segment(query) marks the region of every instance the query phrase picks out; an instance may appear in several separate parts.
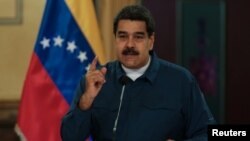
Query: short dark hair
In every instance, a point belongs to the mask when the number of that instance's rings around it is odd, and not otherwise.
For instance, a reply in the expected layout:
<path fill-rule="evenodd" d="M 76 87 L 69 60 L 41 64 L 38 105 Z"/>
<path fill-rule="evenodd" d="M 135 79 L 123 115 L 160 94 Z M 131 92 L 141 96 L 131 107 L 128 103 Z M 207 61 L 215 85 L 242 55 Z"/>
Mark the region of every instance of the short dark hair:
<path fill-rule="evenodd" d="M 139 5 L 131 5 L 124 7 L 117 15 L 114 20 L 113 25 L 113 32 L 115 36 L 116 34 L 119 21 L 124 19 L 133 20 L 144 21 L 146 23 L 146 27 L 147 33 L 149 37 L 154 33 L 155 29 L 155 23 L 153 17 L 148 9 L 143 6 Z"/>

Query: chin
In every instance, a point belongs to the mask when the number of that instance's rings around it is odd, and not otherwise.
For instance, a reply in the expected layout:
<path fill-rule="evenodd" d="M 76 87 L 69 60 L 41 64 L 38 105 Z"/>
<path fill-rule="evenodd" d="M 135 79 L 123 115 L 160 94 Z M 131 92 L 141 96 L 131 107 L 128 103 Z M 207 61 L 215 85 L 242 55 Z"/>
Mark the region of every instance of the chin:
<path fill-rule="evenodd" d="M 139 68 L 138 65 L 137 61 L 138 59 L 137 58 L 127 57 L 123 57 L 120 61 L 125 67 L 133 69 Z"/>
<path fill-rule="evenodd" d="M 122 65 L 124 65 L 124 66 L 131 69 L 135 69 L 139 68 L 138 65 L 133 64 L 129 64 L 127 63 Z"/>

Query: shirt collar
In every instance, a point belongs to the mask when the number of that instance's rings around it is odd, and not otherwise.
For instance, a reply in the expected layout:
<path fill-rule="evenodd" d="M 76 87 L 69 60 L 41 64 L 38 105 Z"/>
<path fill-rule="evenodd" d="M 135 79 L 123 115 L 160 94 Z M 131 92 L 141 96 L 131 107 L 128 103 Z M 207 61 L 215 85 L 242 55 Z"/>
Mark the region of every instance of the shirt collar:
<path fill-rule="evenodd" d="M 151 61 L 151 57 L 149 57 L 149 59 L 147 63 L 147 64 L 142 67 L 138 69 L 132 69 L 126 68 L 123 64 L 122 67 L 124 71 L 125 71 L 127 76 L 129 77 L 134 81 L 145 73 L 147 69 L 148 68 Z"/>

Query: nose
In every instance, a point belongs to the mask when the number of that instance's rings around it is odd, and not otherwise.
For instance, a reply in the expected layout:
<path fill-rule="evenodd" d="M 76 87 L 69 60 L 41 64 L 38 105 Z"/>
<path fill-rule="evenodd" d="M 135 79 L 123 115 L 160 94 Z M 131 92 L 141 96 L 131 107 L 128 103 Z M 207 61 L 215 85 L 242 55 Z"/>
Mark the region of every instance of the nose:
<path fill-rule="evenodd" d="M 127 41 L 127 47 L 131 48 L 135 47 L 135 42 L 133 38 L 133 37 L 130 36 Z"/>

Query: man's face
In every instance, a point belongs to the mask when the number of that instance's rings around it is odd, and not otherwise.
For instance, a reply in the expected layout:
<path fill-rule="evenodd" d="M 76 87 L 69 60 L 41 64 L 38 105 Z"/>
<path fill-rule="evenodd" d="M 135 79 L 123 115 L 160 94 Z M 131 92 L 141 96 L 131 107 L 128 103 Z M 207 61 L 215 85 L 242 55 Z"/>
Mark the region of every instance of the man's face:
<path fill-rule="evenodd" d="M 148 62 L 149 56 L 149 51 L 153 49 L 154 37 L 154 33 L 152 36 L 148 37 L 146 29 L 146 24 L 144 21 L 128 20 L 120 20 L 118 24 L 117 31 L 115 37 L 116 51 L 118 59 L 125 67 L 132 69 L 137 69 L 143 67 Z"/>

